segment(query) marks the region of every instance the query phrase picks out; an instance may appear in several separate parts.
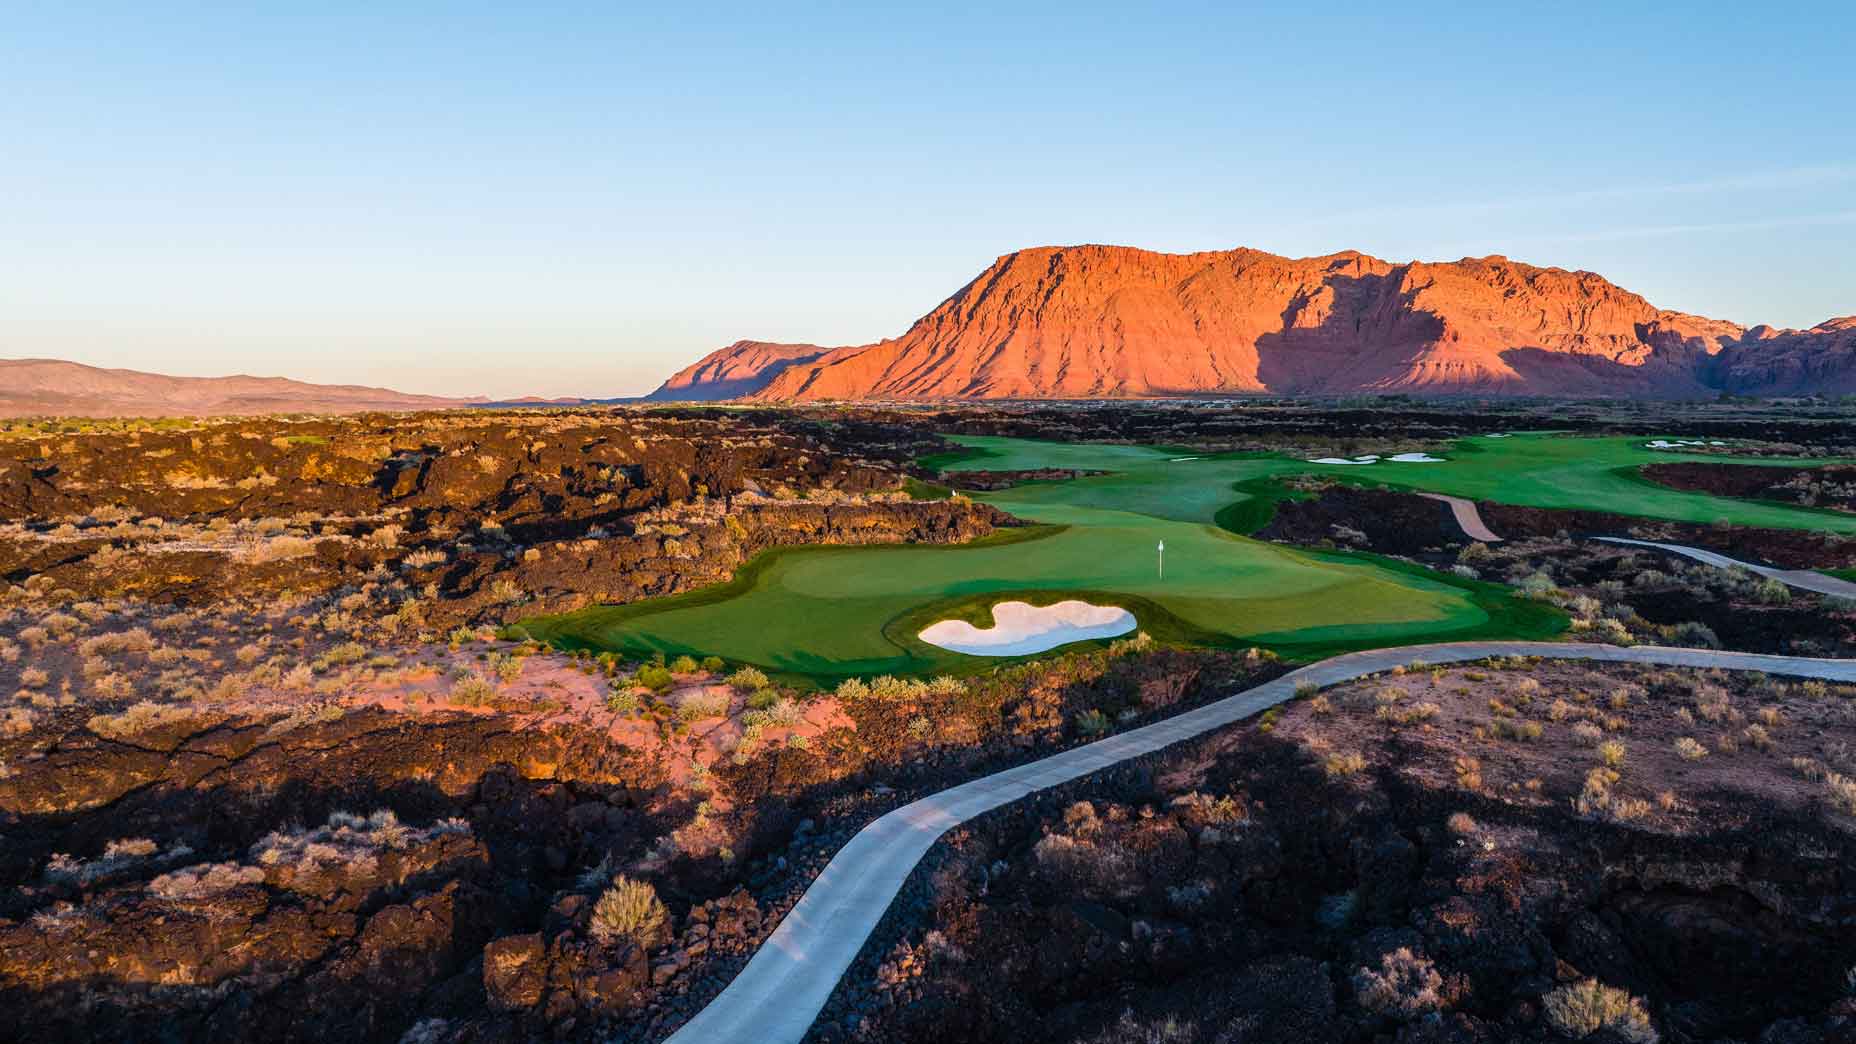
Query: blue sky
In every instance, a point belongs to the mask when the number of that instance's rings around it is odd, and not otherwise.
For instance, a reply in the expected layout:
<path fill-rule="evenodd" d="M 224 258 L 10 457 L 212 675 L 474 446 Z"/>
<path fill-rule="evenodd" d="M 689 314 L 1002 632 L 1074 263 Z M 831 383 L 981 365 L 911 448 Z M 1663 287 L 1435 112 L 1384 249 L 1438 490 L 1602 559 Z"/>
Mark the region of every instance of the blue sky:
<path fill-rule="evenodd" d="M 1039 5 L 874 7 L 350 3 L 9 5 L 0 34 L 0 352 L 186 374 L 253 372 L 444 393 L 616 395 L 643 392 L 690 359 L 738 337 L 856 344 L 896 334 L 1002 253 L 1037 244 L 1106 242 L 1177 251 L 1251 246 L 1300 257 L 1351 248 L 1399 261 L 1490 254 L 1597 271 L 1660 305 L 1740 321 L 1800 326 L 1856 311 L 1856 17 L 1850 5 L 1458 6 Z"/>

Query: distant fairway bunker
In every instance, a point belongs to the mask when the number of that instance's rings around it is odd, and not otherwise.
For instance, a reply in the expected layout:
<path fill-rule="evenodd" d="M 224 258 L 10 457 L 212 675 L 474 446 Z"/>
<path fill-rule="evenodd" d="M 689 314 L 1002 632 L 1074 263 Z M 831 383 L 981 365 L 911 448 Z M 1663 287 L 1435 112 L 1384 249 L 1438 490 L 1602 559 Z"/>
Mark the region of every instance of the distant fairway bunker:
<path fill-rule="evenodd" d="M 1044 607 L 1017 600 L 998 602 L 991 608 L 992 626 L 983 628 L 960 618 L 939 620 L 920 631 L 917 637 L 928 645 L 974 656 L 1018 656 L 1038 653 L 1079 641 L 1117 637 L 1135 630 L 1136 616 L 1119 606 L 1100 606 L 1074 599 L 1067 599 Z"/>

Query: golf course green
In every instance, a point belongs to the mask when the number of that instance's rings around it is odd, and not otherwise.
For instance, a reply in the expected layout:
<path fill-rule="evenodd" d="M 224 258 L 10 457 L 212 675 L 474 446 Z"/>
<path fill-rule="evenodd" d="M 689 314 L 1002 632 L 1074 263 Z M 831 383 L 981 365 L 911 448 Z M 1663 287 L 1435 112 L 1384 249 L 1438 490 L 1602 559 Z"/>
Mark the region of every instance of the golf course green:
<path fill-rule="evenodd" d="M 1856 531 L 1856 517 L 1665 489 L 1637 477 L 1635 466 L 1654 460 L 1721 458 L 1643 450 L 1644 439 L 1519 436 L 1461 440 L 1441 463 L 1317 464 L 1277 455 L 1194 455 L 1164 448 L 1050 443 L 995 437 L 955 437 L 962 450 L 930 460 L 947 471 L 1057 468 L 1106 472 L 1071 480 L 1032 482 L 975 497 L 1038 525 L 958 546 L 803 547 L 774 550 L 744 565 L 732 582 L 683 595 L 524 621 L 528 634 L 561 646 L 644 655 L 715 655 L 787 675 L 823 681 L 851 675 L 970 673 L 1002 662 L 938 649 L 915 637 L 923 626 L 950 617 L 985 625 L 992 604 L 1009 597 L 1043 605 L 1068 597 L 1128 608 L 1154 638 L 1204 646 L 1269 648 L 1294 659 L 1312 659 L 1351 649 L 1429 640 L 1546 637 L 1564 628 L 1565 616 L 1548 605 L 1518 599 L 1506 588 L 1366 554 L 1292 548 L 1240 536 L 1266 521 L 1274 503 L 1293 494 L 1275 480 L 1294 474 L 1324 474 L 1346 481 L 1546 507 L 1581 507 L 1662 519 Z M 1164 575 L 1157 548 L 1165 541 Z"/>

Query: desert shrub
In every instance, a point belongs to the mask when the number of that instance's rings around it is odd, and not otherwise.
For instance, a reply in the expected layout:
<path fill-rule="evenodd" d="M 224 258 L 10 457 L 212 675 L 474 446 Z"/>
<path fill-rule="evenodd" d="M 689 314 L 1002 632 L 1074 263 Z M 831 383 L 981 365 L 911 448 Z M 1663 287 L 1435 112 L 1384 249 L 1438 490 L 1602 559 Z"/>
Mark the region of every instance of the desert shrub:
<path fill-rule="evenodd" d="M 1542 997 L 1542 1009 L 1547 1022 L 1560 1034 L 1575 1039 L 1582 1039 L 1601 1030 L 1609 1031 L 1630 1044 L 1655 1044 L 1658 1036 L 1641 1001 L 1622 990 L 1589 979 L 1557 988 Z"/>
<path fill-rule="evenodd" d="M 799 724 L 803 719 L 803 710 L 796 700 L 780 697 L 773 690 L 767 690 L 750 697 L 750 710 L 743 715 L 742 720 L 745 729 L 756 730 L 769 726 L 788 727 Z M 766 702 L 758 708 L 753 706 L 754 700 L 765 696 Z"/>
<path fill-rule="evenodd" d="M 1451 833 L 1460 837 L 1470 836 L 1478 832 L 1479 826 L 1471 816 L 1464 812 L 1459 811 L 1450 815 L 1446 822 L 1446 827 Z"/>
<path fill-rule="evenodd" d="M 1598 743 L 1597 752 L 1603 764 L 1609 768 L 1616 769 L 1623 765 L 1626 755 L 1626 746 L 1620 741 L 1612 739 Z"/>
<path fill-rule="evenodd" d="M 1441 707 L 1434 702 L 1425 701 L 1412 704 L 1383 704 L 1376 709 L 1376 718 L 1400 724 L 1412 724 L 1422 722 L 1434 717 L 1441 711 Z"/>
<path fill-rule="evenodd" d="M 928 691 L 931 696 L 945 699 L 957 697 L 963 695 L 967 692 L 967 686 L 965 682 L 957 678 L 943 675 L 935 677 L 928 684 Z"/>
<path fill-rule="evenodd" d="M 161 899 L 177 902 L 210 898 L 243 885 L 262 883 L 265 873 L 258 867 L 227 862 L 215 864 L 200 864 L 161 875 L 148 882 L 147 891 Z"/>
<path fill-rule="evenodd" d="M 1248 820 L 1248 810 L 1242 802 L 1228 795 L 1216 797 L 1197 791 L 1193 791 L 1169 801 L 1169 808 L 1185 822 L 1193 826 L 1231 826 Z"/>
<path fill-rule="evenodd" d="M 1778 580 L 1768 578 L 1760 581 L 1754 588 L 1753 593 L 1754 600 L 1761 604 L 1772 605 L 1785 605 L 1791 601 L 1791 593 L 1789 588 Z"/>
<path fill-rule="evenodd" d="M 671 671 L 661 665 L 649 664 L 639 668 L 636 677 L 637 684 L 641 685 L 655 692 L 662 692 L 669 689 L 674 683 L 674 678 Z"/>
<path fill-rule="evenodd" d="M 630 687 L 620 689 L 615 689 L 608 694 L 605 701 L 607 709 L 617 714 L 629 716 L 635 713 L 639 707 L 639 697 Z"/>
<path fill-rule="evenodd" d="M 1825 772 L 1824 783 L 1827 798 L 1834 809 L 1845 814 L 1856 815 L 1856 779 L 1834 772 Z"/>
<path fill-rule="evenodd" d="M 834 691 L 836 698 L 843 702 L 852 703 L 865 699 L 870 695 L 870 690 L 868 685 L 859 678 L 846 678 L 837 685 Z"/>
<path fill-rule="evenodd" d="M 494 682 L 474 673 L 469 673 L 453 682 L 449 697 L 451 703 L 462 706 L 481 706 L 494 698 L 498 689 Z"/>
<path fill-rule="evenodd" d="M 158 845 L 148 838 L 126 838 L 109 842 L 101 856 L 90 860 L 81 860 L 62 853 L 53 854 L 44 871 L 44 876 L 50 881 L 78 884 L 89 884 L 103 877 L 143 862 L 158 854 Z M 167 855 L 170 859 L 189 851 L 185 845 L 176 845 Z"/>
<path fill-rule="evenodd" d="M 1376 1014 L 1399 1019 L 1411 1019 L 1445 1006 L 1442 994 L 1443 980 L 1429 959 L 1413 953 L 1409 948 L 1401 947 L 1382 956 L 1379 967 L 1360 967 L 1352 977 L 1356 998 L 1361 1007 Z"/>
<path fill-rule="evenodd" d="M 1462 564 L 1471 566 L 1486 562 L 1492 558 L 1493 554 L 1486 544 L 1479 542 L 1473 542 L 1458 551 L 1457 561 Z"/>
<path fill-rule="evenodd" d="M 683 694 L 678 701 L 677 712 L 680 719 L 690 721 L 725 715 L 729 708 L 730 699 L 727 693 L 702 688 Z"/>
<path fill-rule="evenodd" d="M 1722 644 L 1715 632 L 1705 624 L 1693 620 L 1674 625 L 1665 631 L 1666 640 L 1673 645 L 1686 647 L 1710 649 L 1720 649 Z"/>
<path fill-rule="evenodd" d="M 1483 785 L 1480 759 L 1470 756 L 1459 756 L 1453 760 L 1453 771 L 1459 785 L 1470 790 L 1480 790 Z"/>
<path fill-rule="evenodd" d="M 1319 691 L 1320 686 L 1312 681 L 1303 680 L 1296 683 L 1294 687 L 1294 695 L 1298 698 L 1304 698 L 1311 697 Z"/>
<path fill-rule="evenodd" d="M 730 674 L 727 679 L 728 684 L 738 690 L 745 692 L 756 692 L 766 689 L 770 683 L 768 678 L 764 672 L 752 666 L 743 666 Z"/>
<path fill-rule="evenodd" d="M 595 903 L 589 924 L 590 934 L 601 943 L 628 941 L 647 949 L 659 941 L 668 930 L 670 914 L 650 884 L 621 875 L 613 879 L 612 884 Z"/>
<path fill-rule="evenodd" d="M 173 727 L 194 718 L 194 712 L 190 707 L 155 703 L 144 699 L 117 714 L 92 716 L 87 723 L 91 731 L 106 738 L 126 742 L 154 730 Z"/>
<path fill-rule="evenodd" d="M 1489 727 L 1491 734 L 1500 739 L 1510 739 L 1523 742 L 1530 742 L 1540 738 L 1543 733 L 1543 728 L 1538 722 L 1507 717 L 1493 718 Z"/>
<path fill-rule="evenodd" d="M 1356 774 L 1364 770 L 1366 763 L 1364 756 L 1356 752 L 1334 752 L 1325 758 L 1323 764 L 1324 773 L 1331 778 L 1342 778 Z"/>
<path fill-rule="evenodd" d="M 689 655 L 679 655 L 669 665 L 669 669 L 673 674 L 686 675 L 695 673 L 699 668 L 697 661 Z"/>
<path fill-rule="evenodd" d="M 1674 742 L 1674 750 L 1683 760 L 1696 761 L 1706 756 L 1708 752 L 1706 747 L 1691 737 L 1681 737 Z"/>
<path fill-rule="evenodd" d="M 252 846 L 249 857 L 261 867 L 291 867 L 302 873 L 324 868 L 341 868 L 360 873 L 372 872 L 380 853 L 389 850 L 402 850 L 446 834 L 471 832 L 469 824 L 463 819 L 444 819 L 422 829 L 403 824 L 391 810 L 381 809 L 365 816 L 342 811 L 333 812 L 322 826 L 308 829 L 273 831 Z"/>
<path fill-rule="evenodd" d="M 1045 836 L 1033 847 L 1033 856 L 1041 873 L 1060 883 L 1094 898 L 1125 897 L 1138 893 L 1143 886 L 1145 876 L 1140 864 L 1130 853 L 1115 845 L 1099 845 L 1062 834 L 1053 833 Z"/>
<path fill-rule="evenodd" d="M 1110 730 L 1111 724 L 1107 716 L 1097 709 L 1091 708 L 1076 714 L 1075 719 L 1076 728 L 1079 734 L 1086 737 L 1100 736 Z"/>

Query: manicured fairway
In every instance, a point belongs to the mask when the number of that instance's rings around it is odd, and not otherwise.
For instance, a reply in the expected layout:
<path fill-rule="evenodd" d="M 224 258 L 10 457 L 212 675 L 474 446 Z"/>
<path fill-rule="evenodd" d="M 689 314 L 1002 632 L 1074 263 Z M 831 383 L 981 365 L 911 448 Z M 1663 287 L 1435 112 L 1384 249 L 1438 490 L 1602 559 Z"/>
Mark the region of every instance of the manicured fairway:
<path fill-rule="evenodd" d="M 783 549 L 756 558 L 729 584 L 676 597 L 528 621 L 530 634 L 562 645 L 623 652 L 710 655 L 814 679 L 883 673 L 962 673 L 985 669 L 999 662 L 941 650 L 915 638 L 922 626 L 951 616 L 987 624 L 991 605 L 1010 596 L 1040 605 L 1071 597 L 1131 609 L 1144 630 L 1160 638 L 1214 646 L 1260 645 L 1308 659 L 1347 649 L 1425 640 L 1547 636 L 1564 625 L 1562 613 L 1513 598 L 1505 589 L 1370 556 L 1288 548 L 1235 535 L 1260 525 L 1275 502 L 1290 494 L 1275 480 L 1293 474 L 1327 474 L 1348 482 L 1430 491 L 1531 506 L 1588 508 L 1662 519 L 1856 532 L 1853 516 L 1664 489 L 1637 477 L 1635 466 L 1653 461 L 1721 458 L 1644 450 L 1645 438 L 1582 439 L 1550 435 L 1463 439 L 1440 462 L 1321 465 L 1276 455 L 1204 455 L 1163 448 L 1052 443 L 994 437 L 958 437 L 962 450 L 940 458 L 946 471 L 1066 469 L 1108 472 L 1067 481 L 1033 482 L 977 497 L 1041 526 L 1002 533 L 973 545 Z M 1156 546 L 1166 542 L 1166 575 L 1160 575 Z"/>

